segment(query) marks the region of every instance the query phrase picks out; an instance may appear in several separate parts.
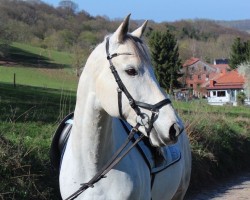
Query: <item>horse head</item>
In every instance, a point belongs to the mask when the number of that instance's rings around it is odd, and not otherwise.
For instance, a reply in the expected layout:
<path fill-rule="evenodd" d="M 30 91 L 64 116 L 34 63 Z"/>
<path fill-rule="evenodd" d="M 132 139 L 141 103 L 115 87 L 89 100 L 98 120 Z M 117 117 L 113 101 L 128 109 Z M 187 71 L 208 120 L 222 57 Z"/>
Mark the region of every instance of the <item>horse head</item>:
<path fill-rule="evenodd" d="M 148 136 L 153 146 L 162 146 L 176 142 L 179 134 L 183 131 L 183 124 L 171 104 L 166 93 L 159 85 L 154 73 L 147 47 L 143 42 L 141 38 L 146 28 L 147 22 L 146 20 L 141 27 L 131 33 L 128 33 L 129 21 L 130 15 L 128 15 L 114 33 L 106 37 L 104 41 L 94 49 L 87 62 L 90 66 L 95 78 L 95 92 L 98 100 L 97 105 L 109 114 L 110 116 L 122 118 L 134 127 L 139 122 L 141 125 L 139 131 Z"/>

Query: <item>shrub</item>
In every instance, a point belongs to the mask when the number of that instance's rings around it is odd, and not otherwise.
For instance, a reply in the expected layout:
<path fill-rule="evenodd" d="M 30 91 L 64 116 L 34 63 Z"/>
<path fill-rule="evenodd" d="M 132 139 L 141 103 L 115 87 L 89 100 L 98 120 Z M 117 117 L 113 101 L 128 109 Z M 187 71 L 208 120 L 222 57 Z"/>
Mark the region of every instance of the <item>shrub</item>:
<path fill-rule="evenodd" d="M 240 105 L 244 105 L 244 102 L 246 98 L 246 96 L 244 92 L 239 92 L 237 95 L 237 104 Z"/>

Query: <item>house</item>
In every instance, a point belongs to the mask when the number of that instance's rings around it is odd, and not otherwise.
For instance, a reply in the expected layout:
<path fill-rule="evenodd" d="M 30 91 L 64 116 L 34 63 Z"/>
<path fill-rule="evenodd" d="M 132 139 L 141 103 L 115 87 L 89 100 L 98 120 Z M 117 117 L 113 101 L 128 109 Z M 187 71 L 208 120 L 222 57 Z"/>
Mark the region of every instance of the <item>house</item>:
<path fill-rule="evenodd" d="M 245 81 L 244 77 L 239 74 L 237 70 L 235 70 L 228 72 L 224 72 L 223 75 L 212 80 L 210 80 L 209 84 L 206 88 L 208 93 L 208 97 L 207 97 L 209 105 L 221 105 L 228 104 L 237 105 L 237 94 L 241 91 L 245 92 L 244 91 L 244 85 Z M 245 103 L 250 105 L 250 100 L 248 99 L 244 101 L 246 102 Z"/>
<path fill-rule="evenodd" d="M 216 78 L 222 75 L 222 73 L 230 67 L 226 64 L 218 64 L 212 65 L 205 62 L 198 58 L 196 58 L 192 57 L 184 62 L 183 66 L 181 71 L 183 75 L 180 81 L 187 92 L 188 91 L 189 95 L 195 97 L 201 98 L 202 97 L 207 97 L 207 92 L 206 87 L 209 83 L 209 80 Z"/>

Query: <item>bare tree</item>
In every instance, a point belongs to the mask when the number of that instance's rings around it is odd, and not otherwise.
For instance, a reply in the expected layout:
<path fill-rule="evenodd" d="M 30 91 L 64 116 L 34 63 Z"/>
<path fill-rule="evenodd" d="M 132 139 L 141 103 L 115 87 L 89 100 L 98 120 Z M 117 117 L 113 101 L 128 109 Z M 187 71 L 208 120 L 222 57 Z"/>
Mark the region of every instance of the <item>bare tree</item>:
<path fill-rule="evenodd" d="M 77 77 L 80 77 L 82 70 L 83 70 L 84 62 L 86 59 L 86 52 L 84 52 L 84 51 L 79 45 L 75 44 L 72 49 L 73 51 L 73 61 L 72 65 L 76 73 Z"/>
<path fill-rule="evenodd" d="M 59 7 L 64 9 L 68 11 L 69 12 L 74 12 L 72 13 L 76 12 L 77 8 L 78 10 L 78 5 L 72 0 L 61 0 L 59 3 Z"/>
<path fill-rule="evenodd" d="M 248 99 L 250 98 L 250 63 L 249 61 L 244 63 L 243 63 L 239 65 L 238 69 L 239 75 L 240 73 L 243 77 L 244 75 L 245 81 L 244 87 L 245 93 Z"/>

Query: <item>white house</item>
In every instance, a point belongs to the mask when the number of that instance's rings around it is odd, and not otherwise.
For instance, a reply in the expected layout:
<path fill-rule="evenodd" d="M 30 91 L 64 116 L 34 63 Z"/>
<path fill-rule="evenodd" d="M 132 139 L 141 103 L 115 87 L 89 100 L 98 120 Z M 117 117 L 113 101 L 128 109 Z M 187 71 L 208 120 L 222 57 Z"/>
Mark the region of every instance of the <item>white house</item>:
<path fill-rule="evenodd" d="M 237 105 L 237 94 L 241 91 L 245 92 L 244 91 L 244 86 L 245 80 L 243 76 L 239 75 L 238 70 L 234 70 L 229 72 L 225 72 L 225 74 L 214 80 L 210 80 L 210 85 L 206 88 L 208 93 L 208 103 L 211 105 L 221 105 L 228 104 Z M 250 105 L 250 100 L 249 98 L 245 100 L 245 103 Z"/>

